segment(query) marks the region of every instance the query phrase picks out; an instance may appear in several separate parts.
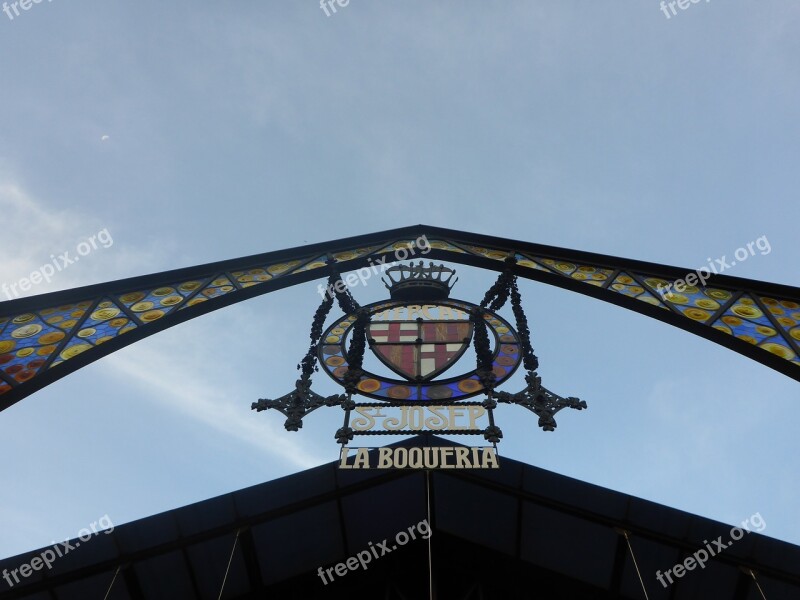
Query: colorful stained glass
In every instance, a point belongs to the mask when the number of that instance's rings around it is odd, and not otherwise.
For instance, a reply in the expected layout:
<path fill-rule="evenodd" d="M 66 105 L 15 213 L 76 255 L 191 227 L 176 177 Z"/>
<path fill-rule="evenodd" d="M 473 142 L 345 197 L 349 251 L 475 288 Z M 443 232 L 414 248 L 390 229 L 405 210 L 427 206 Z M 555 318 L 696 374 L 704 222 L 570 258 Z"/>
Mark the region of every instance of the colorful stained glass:
<path fill-rule="evenodd" d="M 420 378 L 427 379 L 444 371 L 463 354 L 472 336 L 472 325 L 467 319 L 463 321 L 429 321 L 425 322 L 407 321 L 390 321 L 372 322 L 367 328 L 373 350 L 384 363 L 397 373 L 412 379 Z M 421 344 L 417 344 L 417 340 L 421 340 Z"/>
<path fill-rule="evenodd" d="M 376 245 L 372 247 L 362 248 L 357 248 L 352 250 L 333 253 L 334 260 L 338 263 L 353 260 L 368 255 L 378 248 Z M 327 260 L 323 256 L 322 261 Z"/>
<path fill-rule="evenodd" d="M 554 272 L 550 269 L 545 267 L 541 264 L 541 259 L 537 259 L 533 257 L 518 253 L 515 256 L 517 261 L 517 265 L 542 271 L 551 273 Z"/>
<path fill-rule="evenodd" d="M 597 267 L 585 265 L 578 265 L 576 269 L 570 273 L 570 278 L 592 285 L 602 288 L 613 274 L 613 270 L 609 269 L 605 269 Z M 642 299 L 641 295 L 635 297 Z"/>
<path fill-rule="evenodd" d="M 760 300 L 769 312 L 787 340 L 792 340 L 796 346 L 800 345 L 800 303 L 794 301 L 782 299 L 777 299 L 769 297 L 761 297 Z"/>
<path fill-rule="evenodd" d="M 750 295 L 743 295 L 714 323 L 714 327 L 737 338 L 766 350 L 782 358 L 793 361 L 797 358 L 797 354 L 774 325 L 757 304 Z"/>
<path fill-rule="evenodd" d="M 93 345 L 98 345 L 106 342 L 136 327 L 136 325 L 120 307 L 110 299 L 103 299 L 80 327 L 82 328 L 74 335 L 82 340 Z"/>
<path fill-rule="evenodd" d="M 0 316 L 0 395 L 20 386 L 50 366 L 54 366 L 136 328 L 161 319 L 176 311 L 278 278 L 322 268 L 329 255 L 318 254 L 282 261 L 243 266 L 229 273 L 219 271 L 202 274 L 193 279 L 140 290 L 107 292 L 103 297 Z M 743 295 L 720 313 L 740 293 L 737 289 L 685 286 L 680 292 L 675 289 L 674 280 L 651 273 L 621 271 L 602 264 L 592 264 L 568 259 L 463 242 L 458 240 L 428 237 L 428 244 L 440 254 L 451 253 L 457 262 L 465 261 L 465 253 L 502 262 L 512 252 L 519 267 L 558 275 L 662 308 L 729 334 L 800 366 L 800 299 L 794 298 Z M 375 397 L 432 399 L 459 397 L 480 382 L 468 377 L 456 382 L 426 386 L 419 385 L 383 384 L 374 392 Z M 416 236 L 369 246 L 359 245 L 332 253 L 333 258 L 345 268 L 350 260 L 397 252 L 392 259 L 421 259 L 425 257 Z M 443 358 L 433 355 L 434 362 Z"/>
<path fill-rule="evenodd" d="M 509 251 L 494 249 L 469 245 L 465 245 L 464 247 L 471 252 L 479 256 L 495 260 L 503 261 L 509 257 L 510 253 Z"/>
<path fill-rule="evenodd" d="M 428 244 L 429 244 L 432 249 L 445 250 L 462 254 L 466 252 L 461 248 L 449 242 L 442 240 L 429 240 Z"/>
<path fill-rule="evenodd" d="M 410 239 L 408 240 L 403 240 L 397 241 L 384 247 L 375 253 L 378 254 L 382 254 L 390 252 L 395 252 L 404 251 L 408 254 L 407 258 L 416 256 L 411 251 L 413 250 L 415 254 L 421 254 L 424 250 L 424 248 L 421 249 L 416 246 L 416 239 Z"/>
<path fill-rule="evenodd" d="M 138 323 L 145 324 L 157 320 L 186 305 L 186 299 L 195 295 L 199 289 L 203 286 L 203 282 L 199 280 L 191 280 L 163 286 L 154 289 L 126 293 L 119 296 L 117 300 L 130 312 Z M 224 278 L 225 284 L 233 288 L 228 279 Z M 113 312 L 116 307 L 107 307 L 106 311 Z"/>
<path fill-rule="evenodd" d="M 608 289 L 618 293 L 661 308 L 668 309 L 664 304 L 630 275 L 625 272 L 620 272 L 614 279 Z"/>
<path fill-rule="evenodd" d="M 292 271 L 292 273 L 298 273 L 307 271 L 327 266 L 326 264 L 327 257 L 323 255 L 316 258 L 308 262 L 302 266 Z"/>
<path fill-rule="evenodd" d="M 674 291 L 669 282 L 661 278 L 646 277 L 643 282 L 664 300 L 682 314 L 695 321 L 707 324 L 716 312 L 733 296 L 732 292 L 717 289 L 692 286 L 682 286 L 679 291 Z"/>
<path fill-rule="evenodd" d="M 91 305 L 91 301 L 84 301 L 74 304 L 69 304 L 33 312 L 24 313 L 5 318 L 0 336 L 0 367 L 8 381 L 14 384 L 21 384 L 33 378 L 50 360 L 58 349 L 75 329 Z"/>
<path fill-rule="evenodd" d="M 273 276 L 267 272 L 265 268 L 256 268 L 240 271 L 234 271 L 231 274 L 237 281 L 242 288 L 250 287 L 273 279 Z"/>

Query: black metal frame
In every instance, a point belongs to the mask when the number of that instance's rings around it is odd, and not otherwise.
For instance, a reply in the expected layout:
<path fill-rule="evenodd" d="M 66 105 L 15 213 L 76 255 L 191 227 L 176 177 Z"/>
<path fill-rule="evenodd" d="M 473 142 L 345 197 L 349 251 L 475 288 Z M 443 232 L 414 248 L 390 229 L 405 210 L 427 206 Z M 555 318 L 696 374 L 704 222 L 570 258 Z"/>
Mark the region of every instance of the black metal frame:
<path fill-rule="evenodd" d="M 387 231 L 341 239 L 99 284 L 0 303 L 0 315 L 8 316 L 58 305 L 90 300 L 94 302 L 101 297 L 169 285 L 181 280 L 202 280 L 234 271 L 251 269 L 275 262 L 301 260 L 300 267 L 327 254 L 374 246 L 383 247 L 400 239 L 417 239 L 424 235 L 430 240 L 444 240 L 456 246 L 477 245 L 579 263 L 597 265 L 610 269 L 639 272 L 667 279 L 679 279 L 694 270 L 483 235 L 423 225 L 415 225 Z M 131 331 L 77 356 L 21 384 L 0 397 L 0 410 L 4 410 L 24 398 L 63 377 L 109 354 L 173 326 L 233 304 L 288 287 L 329 276 L 334 268 L 344 271 L 370 266 L 371 252 L 356 258 L 308 271 L 281 275 L 255 286 L 242 289 L 232 277 L 231 282 L 237 289 L 223 296 L 172 312 L 160 319 Z M 704 324 L 604 288 L 590 285 L 563 275 L 512 265 L 513 272 L 520 277 L 556 286 L 622 307 L 669 324 L 714 342 L 800 382 L 800 369 L 793 363 Z M 800 302 L 800 288 L 722 275 L 708 277 L 707 286 L 739 291 L 755 296 L 775 296 Z M 465 254 L 434 248 L 425 255 L 427 259 L 441 260 L 499 272 L 509 267 L 506 263 L 474 254 L 465 248 Z"/>
<path fill-rule="evenodd" d="M 630 598 L 623 593 L 623 581 L 636 578 L 622 531 L 628 532 L 635 544 L 660 544 L 673 551 L 675 562 L 680 562 L 704 545 L 700 541 L 728 535 L 731 526 L 582 482 L 504 457 L 499 471 L 456 469 L 439 470 L 430 474 L 430 528 L 434 533 L 436 557 L 433 562 L 435 582 L 463 580 L 484 590 L 487 598 L 565 597 L 565 581 L 584 588 L 586 598 Z M 370 565 L 370 569 L 337 581 L 337 587 L 324 587 L 313 570 L 272 584 L 263 581 L 258 556 L 264 549 L 253 536 L 259 525 L 275 524 L 320 506 L 366 495 L 375 503 L 376 493 L 388 503 L 395 485 L 417 490 L 412 509 L 425 516 L 425 474 L 419 470 L 340 471 L 336 460 L 315 469 L 115 527 L 109 538 L 110 543 L 88 555 L 74 554 L 78 562 L 47 572 L 46 577 L 30 578 L 3 593 L 2 598 L 29 598 L 37 594 L 55 596 L 65 585 L 82 583 L 102 597 L 117 567 L 122 567 L 115 592 L 137 600 L 145 600 L 139 567 L 149 561 L 181 551 L 222 539 L 228 549 L 240 531 L 237 555 L 250 589 L 235 598 L 295 597 L 309 589 L 314 592 L 299 597 L 347 598 L 380 597 L 381 584 L 394 585 L 394 580 L 372 583 L 370 573 L 385 575 L 378 568 L 403 555 L 397 552 Z M 581 582 L 525 558 L 522 541 L 532 533 L 523 527 L 526 505 L 597 526 L 599 531 L 616 531 L 618 536 L 608 581 L 603 585 Z M 752 570 L 794 592 L 800 585 L 796 546 L 753 532 L 750 541 L 712 557 L 716 565 L 740 569 L 733 600 L 744 600 L 757 594 L 752 578 L 745 574 Z M 452 482 L 482 492 L 492 492 L 511 502 L 511 510 L 503 512 L 490 505 L 484 512 L 487 520 L 515 533 L 517 543 L 510 554 L 465 538 L 463 532 L 444 529 L 438 521 L 449 506 L 437 500 Z M 330 531 L 341 530 L 342 547 L 337 556 L 343 560 L 364 548 L 347 537 L 347 516 L 339 510 L 339 522 L 330 523 Z M 470 570 L 470 565 L 450 560 L 451 541 L 465 547 L 481 567 L 479 572 Z M 0 569 L 13 569 L 41 554 L 42 548 L 0 561 Z M 204 514 L 205 526 L 188 532 L 181 530 L 181 515 Z M 689 577 L 675 580 L 670 597 L 697 591 Z M 299 544 L 287 525 L 286 536 L 273 541 L 287 552 L 297 552 Z M 282 500 L 257 511 L 237 509 L 252 506 L 253 499 L 276 495 Z M 514 587 L 523 575 L 531 581 L 529 596 L 509 594 L 505 588 Z M 568 531 L 564 534 L 577 544 L 599 544 L 597 539 L 576 537 Z M 430 442 L 422 437 L 391 446 L 413 447 Z M 669 566 L 673 562 L 644 548 L 645 558 L 657 556 Z M 435 435 L 432 443 L 458 446 Z M 459 595 L 449 588 L 451 598 L 472 598 L 476 595 Z M 406 547 L 427 554 L 425 545 Z M 374 529 L 374 519 L 368 514 L 362 516 Z M 568 564 L 570 557 L 562 555 L 558 562 Z M 157 523 L 160 535 L 152 534 Z M 454 568 L 458 575 L 448 577 Z"/>

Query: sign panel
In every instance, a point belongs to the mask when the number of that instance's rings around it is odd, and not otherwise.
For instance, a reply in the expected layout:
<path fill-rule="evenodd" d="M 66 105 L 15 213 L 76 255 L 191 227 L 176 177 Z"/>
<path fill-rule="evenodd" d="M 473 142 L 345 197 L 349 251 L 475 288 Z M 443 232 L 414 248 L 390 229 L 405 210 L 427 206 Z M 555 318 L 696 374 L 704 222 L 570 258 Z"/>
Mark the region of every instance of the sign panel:
<path fill-rule="evenodd" d="M 360 432 L 377 430 L 390 431 L 441 431 L 445 430 L 458 431 L 476 431 L 483 428 L 482 419 L 487 416 L 487 411 L 483 406 L 471 404 L 470 405 L 428 406 L 388 406 L 356 406 L 354 410 L 356 416 L 351 420 L 350 425 L 355 432 Z"/>
<path fill-rule="evenodd" d="M 342 447 L 339 464 L 340 469 L 499 469 L 496 445 L 504 435 L 495 421 L 494 411 L 499 403 L 517 404 L 537 415 L 541 429 L 552 432 L 556 425 L 553 415 L 563 408 L 585 409 L 587 404 L 576 398 L 562 398 L 543 387 L 536 371 L 538 361 L 531 346 L 529 331 L 516 278 L 511 267 L 518 257 L 511 255 L 504 258 L 509 265 L 478 305 L 449 297 L 456 272 L 442 265 L 403 265 L 389 268 L 384 282 L 392 298 L 361 307 L 346 290 L 339 274 L 334 271 L 328 286 L 329 293 L 314 315 L 309 349 L 298 365 L 301 375 L 292 391 L 277 399 L 261 399 L 251 405 L 254 410 L 277 409 L 286 416 L 285 428 L 290 431 L 299 431 L 307 414 L 323 406 L 339 406 L 344 412 L 344 423 L 333 436 Z M 413 447 L 349 448 L 355 437 L 386 434 L 411 435 L 423 432 L 445 435 L 478 435 L 492 447 Z M 346 390 L 346 394 L 323 396 L 311 390 L 311 378 L 318 366 Z M 497 389 L 508 380 L 522 363 L 527 369 L 525 389 L 513 394 Z M 468 370 L 454 375 L 451 369 L 472 345 L 475 355 Z M 324 323 L 335 297 L 344 313 L 324 329 Z M 509 299 L 518 330 L 497 313 Z M 359 395 L 378 401 L 358 404 L 353 397 Z M 485 395 L 484 401 L 464 401 L 478 395 Z M 376 359 L 368 364 L 367 348 Z M 326 264 L 335 265 L 335 258 L 329 255 Z M 429 436 L 421 436 L 417 443 L 424 444 Z"/>
<path fill-rule="evenodd" d="M 345 446 L 341 449 L 339 468 L 344 469 L 499 469 L 499 461 L 495 447 L 407 447 L 350 448 Z"/>

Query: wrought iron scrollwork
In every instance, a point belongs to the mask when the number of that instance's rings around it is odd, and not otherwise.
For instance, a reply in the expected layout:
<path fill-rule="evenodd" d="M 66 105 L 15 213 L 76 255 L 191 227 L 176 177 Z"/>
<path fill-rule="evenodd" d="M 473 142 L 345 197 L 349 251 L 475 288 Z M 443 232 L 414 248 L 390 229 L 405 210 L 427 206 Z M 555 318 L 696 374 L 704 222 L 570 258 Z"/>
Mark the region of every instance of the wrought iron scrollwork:
<path fill-rule="evenodd" d="M 325 397 L 311 390 L 311 380 L 301 378 L 297 380 L 295 390 L 275 399 L 261 399 L 251 404 L 251 409 L 260 412 L 264 410 L 273 409 L 277 410 L 287 417 L 285 427 L 287 431 L 298 431 L 302 426 L 302 419 L 312 411 L 322 406 L 332 406 L 341 405 L 347 400 L 347 396 L 343 394 L 333 395 Z"/>
<path fill-rule="evenodd" d="M 489 425 L 483 430 L 448 430 L 441 433 L 482 434 L 485 440 L 496 445 L 504 435 L 494 421 L 494 411 L 498 403 L 517 404 L 539 416 L 538 424 L 545 431 L 554 431 L 556 427 L 555 414 L 565 408 L 580 410 L 587 408 L 587 403 L 577 398 L 559 396 L 541 385 L 541 378 L 537 373 L 539 362 L 533 350 L 526 316 L 523 309 L 517 278 L 514 272 L 516 260 L 513 254 L 506 259 L 507 267 L 486 293 L 480 305 L 471 310 L 469 316 L 474 331 L 473 342 L 477 360 L 476 374 L 486 396 L 481 403 L 488 415 Z M 364 373 L 363 365 L 370 314 L 358 304 L 342 281 L 332 258 L 327 262 L 331 269 L 328 291 L 313 318 L 308 352 L 297 366 L 301 373 L 294 390 L 277 399 L 260 399 L 252 404 L 252 409 L 258 411 L 274 409 L 286 415 L 285 429 L 297 432 L 302 426 L 302 419 L 311 412 L 322 406 L 340 406 L 344 412 L 344 422 L 334 436 L 337 442 L 344 445 L 353 440 L 355 435 L 382 435 L 412 433 L 408 431 L 355 432 L 350 426 L 350 416 L 356 405 L 352 398 L 358 391 L 358 385 Z M 350 344 L 344 355 L 348 366 L 342 381 L 346 394 L 323 396 L 311 390 L 311 377 L 319 368 L 317 349 L 321 341 L 324 324 L 335 299 L 345 315 L 355 315 Z M 486 319 L 505 305 L 509 300 L 514 314 L 522 359 L 526 372 L 526 387 L 518 393 L 496 391 L 497 377 L 493 369 L 494 356 L 491 347 Z M 421 262 L 419 266 L 396 268 L 401 274 L 408 273 L 400 283 L 422 278 L 423 273 L 436 273 L 453 272 L 443 267 L 424 267 Z M 380 405 L 423 406 L 419 403 L 408 404 L 400 403 L 380 403 Z M 451 405 L 450 401 L 442 401 L 442 405 Z M 466 404 L 453 402 L 453 406 Z"/>
<path fill-rule="evenodd" d="M 302 418 L 321 406 L 334 406 L 339 405 L 349 414 L 352 402 L 350 398 L 360 378 L 365 344 L 366 315 L 362 315 L 361 308 L 343 284 L 333 259 L 326 261 L 332 270 L 326 290 L 333 290 L 335 294 L 326 293 L 314 316 L 311 327 L 309 349 L 297 367 L 302 376 L 296 381 L 294 390 L 276 399 L 261 399 L 251 404 L 251 409 L 258 412 L 270 409 L 278 410 L 287 417 L 284 425 L 287 431 L 298 431 L 302 426 Z M 320 342 L 325 321 L 332 307 L 334 297 L 345 314 L 359 313 L 359 317 L 348 354 L 352 367 L 345 378 L 347 394 L 323 396 L 311 390 L 311 377 L 318 369 L 317 347 Z M 337 434 L 337 439 L 347 439 L 347 432 L 340 430 Z M 348 439 L 352 439 L 351 431 Z"/>
<path fill-rule="evenodd" d="M 494 395 L 498 402 L 519 405 L 533 412 L 539 416 L 538 425 L 545 431 L 554 431 L 557 425 L 553 415 L 565 408 L 580 410 L 588 408 L 586 402 L 574 397 L 564 398 L 552 392 L 541 385 L 541 378 L 534 372 L 526 375 L 527 387 L 518 393 L 498 392 Z"/>

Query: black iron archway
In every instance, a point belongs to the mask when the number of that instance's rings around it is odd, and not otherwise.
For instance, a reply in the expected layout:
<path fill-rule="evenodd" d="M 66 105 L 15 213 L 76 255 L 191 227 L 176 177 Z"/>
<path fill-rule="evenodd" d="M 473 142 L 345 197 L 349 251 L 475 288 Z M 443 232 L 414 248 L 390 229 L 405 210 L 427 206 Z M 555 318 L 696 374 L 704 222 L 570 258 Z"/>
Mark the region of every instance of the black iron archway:
<path fill-rule="evenodd" d="M 53 382 L 121 348 L 187 320 L 266 293 L 329 276 L 332 264 L 342 273 L 396 258 L 423 239 L 429 249 L 424 258 L 462 264 L 499 272 L 505 270 L 509 256 L 515 258 L 515 275 L 570 290 L 638 312 L 712 341 L 800 381 L 800 288 L 720 275 L 709 275 L 702 285 L 675 288 L 675 281 L 684 281 L 694 270 L 422 225 L 418 225 L 84 287 L 0 303 L 0 411 Z"/>

